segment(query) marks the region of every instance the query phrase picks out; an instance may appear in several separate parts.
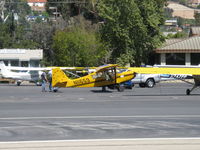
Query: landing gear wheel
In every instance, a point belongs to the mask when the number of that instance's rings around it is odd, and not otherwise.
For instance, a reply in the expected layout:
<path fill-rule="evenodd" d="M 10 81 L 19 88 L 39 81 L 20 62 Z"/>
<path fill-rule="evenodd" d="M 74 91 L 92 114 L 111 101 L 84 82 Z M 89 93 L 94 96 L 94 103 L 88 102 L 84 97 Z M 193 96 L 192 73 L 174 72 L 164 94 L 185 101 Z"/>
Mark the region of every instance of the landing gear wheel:
<path fill-rule="evenodd" d="M 102 88 L 102 92 L 106 92 L 106 86 L 103 86 Z"/>
<path fill-rule="evenodd" d="M 21 84 L 21 82 L 17 82 L 17 86 L 20 86 Z"/>
<path fill-rule="evenodd" d="M 123 92 L 124 90 L 124 86 L 119 85 L 120 86 L 117 86 L 118 93 L 119 92 Z"/>
<path fill-rule="evenodd" d="M 186 91 L 186 95 L 190 95 L 190 91 L 191 93 L 190 89 L 187 89 Z"/>

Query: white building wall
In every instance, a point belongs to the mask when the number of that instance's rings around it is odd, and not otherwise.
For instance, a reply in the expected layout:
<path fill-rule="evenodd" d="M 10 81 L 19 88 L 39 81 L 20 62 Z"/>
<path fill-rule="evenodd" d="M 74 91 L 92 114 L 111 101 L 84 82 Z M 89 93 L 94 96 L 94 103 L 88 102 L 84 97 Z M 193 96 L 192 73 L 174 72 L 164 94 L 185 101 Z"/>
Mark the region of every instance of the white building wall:
<path fill-rule="evenodd" d="M 44 3 L 35 3 L 35 6 L 42 7 L 46 6 L 45 5 Z"/>
<path fill-rule="evenodd" d="M 18 65 L 19 66 L 21 66 L 22 62 L 24 62 L 24 61 L 28 63 L 28 66 L 34 66 L 34 64 L 38 64 L 39 67 L 39 63 L 43 58 L 43 50 L 39 49 L 34 50 L 26 49 L 0 49 L 0 60 L 2 60 L 7 61 L 8 65 L 8 66 L 12 66 L 12 63 L 14 63 Z"/>
<path fill-rule="evenodd" d="M 34 3 L 29 3 L 27 4 L 31 7 L 34 6 Z"/>

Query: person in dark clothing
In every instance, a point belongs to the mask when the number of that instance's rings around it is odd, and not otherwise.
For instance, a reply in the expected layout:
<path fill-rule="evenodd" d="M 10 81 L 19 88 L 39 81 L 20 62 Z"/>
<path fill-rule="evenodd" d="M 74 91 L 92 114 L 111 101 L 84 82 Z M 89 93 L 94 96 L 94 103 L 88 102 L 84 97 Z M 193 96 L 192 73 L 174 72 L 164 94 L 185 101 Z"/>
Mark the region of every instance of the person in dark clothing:
<path fill-rule="evenodd" d="M 46 72 L 42 72 L 41 76 L 42 84 L 42 92 L 46 92 L 46 88 L 45 90 L 46 86 L 47 81 L 48 82 L 46 74 Z"/>
<path fill-rule="evenodd" d="M 52 92 L 53 91 L 52 84 L 52 71 L 49 71 L 48 74 L 49 88 L 49 92 Z"/>

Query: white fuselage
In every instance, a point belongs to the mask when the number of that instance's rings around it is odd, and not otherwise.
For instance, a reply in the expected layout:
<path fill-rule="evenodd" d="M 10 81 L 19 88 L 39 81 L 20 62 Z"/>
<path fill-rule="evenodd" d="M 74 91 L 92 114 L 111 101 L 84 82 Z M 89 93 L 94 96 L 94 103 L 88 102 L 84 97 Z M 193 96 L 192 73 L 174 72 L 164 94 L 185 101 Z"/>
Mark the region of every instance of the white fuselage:
<path fill-rule="evenodd" d="M 40 77 L 42 73 L 42 71 L 31 71 L 23 70 L 19 71 L 9 70 L 5 71 L 7 72 L 2 72 L 3 79 L 4 78 L 12 79 L 16 80 L 29 81 L 35 81 L 33 82 L 40 80 Z"/>

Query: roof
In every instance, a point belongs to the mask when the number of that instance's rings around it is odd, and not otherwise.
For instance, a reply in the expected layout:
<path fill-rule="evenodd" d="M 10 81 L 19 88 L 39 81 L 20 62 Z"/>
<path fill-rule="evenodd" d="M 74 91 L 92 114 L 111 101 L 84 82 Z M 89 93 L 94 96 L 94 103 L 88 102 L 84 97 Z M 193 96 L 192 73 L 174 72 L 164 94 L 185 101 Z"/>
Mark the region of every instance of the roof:
<path fill-rule="evenodd" d="M 190 32 L 191 35 L 200 35 L 200 27 L 191 27 Z"/>
<path fill-rule="evenodd" d="M 156 53 L 200 53 L 200 36 L 194 36 L 196 37 L 192 37 L 180 40 L 181 39 L 179 39 L 172 41 L 172 40 L 168 42 L 168 45 L 167 42 L 163 45 L 164 46 L 155 50 Z"/>
<path fill-rule="evenodd" d="M 175 38 L 173 39 L 167 39 L 164 44 L 163 46 L 167 46 L 181 41 L 184 39 Z"/>
<path fill-rule="evenodd" d="M 46 3 L 48 1 L 46 0 L 27 0 L 28 3 Z"/>

